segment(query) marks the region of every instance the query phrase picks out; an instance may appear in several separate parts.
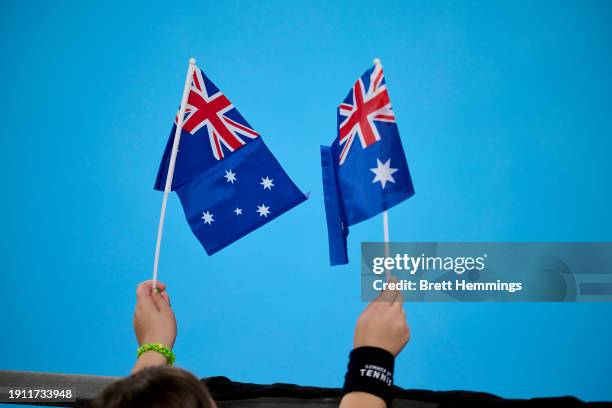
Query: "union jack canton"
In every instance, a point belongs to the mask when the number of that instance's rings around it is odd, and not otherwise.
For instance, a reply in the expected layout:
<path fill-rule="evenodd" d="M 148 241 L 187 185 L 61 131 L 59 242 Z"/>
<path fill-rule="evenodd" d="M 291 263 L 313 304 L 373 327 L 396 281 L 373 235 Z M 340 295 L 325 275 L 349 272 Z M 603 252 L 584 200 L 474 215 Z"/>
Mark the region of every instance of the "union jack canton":
<path fill-rule="evenodd" d="M 193 135 L 205 125 L 214 158 L 218 160 L 224 158 L 223 144 L 228 151 L 232 152 L 246 144 L 241 134 L 252 139 L 260 135 L 250 127 L 242 117 L 240 121 L 230 119 L 229 111 L 235 110 L 234 115 L 238 112 L 224 94 L 213 85 L 209 80 L 205 81 L 201 70 L 196 67 L 194 73 L 186 107 L 183 128 Z"/>
<path fill-rule="evenodd" d="M 356 81 L 352 89 L 338 108 L 339 126 L 339 143 L 342 148 L 339 158 L 339 165 L 343 164 L 356 136 L 358 135 L 362 148 L 366 148 L 382 139 L 375 122 L 384 122 L 395 123 L 395 117 L 392 110 L 390 100 L 384 80 L 383 70 L 381 64 L 376 64 L 369 78 L 368 84 L 361 77 Z"/>

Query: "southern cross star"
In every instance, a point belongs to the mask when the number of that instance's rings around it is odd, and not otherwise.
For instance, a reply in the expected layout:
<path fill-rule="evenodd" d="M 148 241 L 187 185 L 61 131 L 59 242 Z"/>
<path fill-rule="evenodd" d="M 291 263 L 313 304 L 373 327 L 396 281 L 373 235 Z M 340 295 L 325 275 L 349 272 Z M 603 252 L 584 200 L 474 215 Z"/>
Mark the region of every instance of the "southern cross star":
<path fill-rule="evenodd" d="M 383 164 L 377 157 L 377 167 L 369 169 L 376 175 L 373 180 L 372 183 L 379 181 L 384 189 L 388 180 L 393 183 L 396 183 L 392 175 L 399 169 L 390 167 L 390 158 Z"/>
<path fill-rule="evenodd" d="M 202 215 L 201 219 L 203 219 L 204 223 L 210 225 L 214 222 L 213 215 L 212 213 L 209 213 L 209 211 L 205 211 L 207 212 L 203 212 Z"/>
<path fill-rule="evenodd" d="M 269 208 L 271 207 L 266 207 L 265 204 L 262 203 L 262 205 L 256 207 L 258 208 L 256 212 L 261 216 L 267 217 L 270 213 Z"/>
<path fill-rule="evenodd" d="M 234 211 L 237 216 L 240 215 L 244 214 L 243 213 L 242 211 L 244 211 L 240 208 L 236 207 L 236 209 Z"/>
<path fill-rule="evenodd" d="M 234 181 L 237 181 L 236 174 L 230 168 L 229 172 L 227 169 L 225 172 L 225 176 L 224 176 L 227 180 L 227 182 L 234 183 Z"/>
<path fill-rule="evenodd" d="M 274 187 L 273 180 L 274 179 L 269 179 L 266 175 L 266 177 L 261 179 L 263 181 L 260 183 L 263 187 L 265 191 L 265 189 L 270 189 L 270 190 Z"/>

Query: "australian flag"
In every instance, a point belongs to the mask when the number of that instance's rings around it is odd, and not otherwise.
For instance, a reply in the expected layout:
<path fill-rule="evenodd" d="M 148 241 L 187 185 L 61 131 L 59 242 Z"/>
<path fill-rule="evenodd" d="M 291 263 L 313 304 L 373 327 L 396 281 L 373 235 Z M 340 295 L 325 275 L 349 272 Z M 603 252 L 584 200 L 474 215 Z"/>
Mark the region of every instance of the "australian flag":
<path fill-rule="evenodd" d="M 339 105 L 337 114 L 338 128 L 338 135 L 330 147 L 321 146 L 321 157 L 331 265 L 344 264 L 348 263 L 347 248 L 348 227 L 372 217 L 414 195 L 414 190 L 387 89 L 381 64 L 377 63 L 357 80 L 343 102 Z"/>
<path fill-rule="evenodd" d="M 190 227 L 209 255 L 213 254 L 304 201 L 306 197 L 295 185 L 269 150 L 260 136 L 242 116 L 227 98 L 199 68 L 195 66 L 190 86 L 172 184 L 172 190 L 177 191 Z M 165 184 L 177 124 L 176 119 L 163 155 L 154 188 L 163 192 Z"/>

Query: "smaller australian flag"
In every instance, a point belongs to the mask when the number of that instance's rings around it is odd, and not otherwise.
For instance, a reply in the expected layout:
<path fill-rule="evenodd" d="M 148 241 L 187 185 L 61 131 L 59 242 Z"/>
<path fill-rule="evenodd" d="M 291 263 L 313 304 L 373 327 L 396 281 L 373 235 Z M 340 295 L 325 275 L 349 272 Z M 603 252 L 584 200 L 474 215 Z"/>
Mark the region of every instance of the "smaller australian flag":
<path fill-rule="evenodd" d="M 337 114 L 338 124 L 338 135 L 330 147 L 321 146 L 321 159 L 331 265 L 344 264 L 348 263 L 347 247 L 348 227 L 379 214 L 410 197 L 414 194 L 413 186 L 387 89 L 381 64 L 377 63 L 357 80 L 343 102 L 339 105 Z"/>

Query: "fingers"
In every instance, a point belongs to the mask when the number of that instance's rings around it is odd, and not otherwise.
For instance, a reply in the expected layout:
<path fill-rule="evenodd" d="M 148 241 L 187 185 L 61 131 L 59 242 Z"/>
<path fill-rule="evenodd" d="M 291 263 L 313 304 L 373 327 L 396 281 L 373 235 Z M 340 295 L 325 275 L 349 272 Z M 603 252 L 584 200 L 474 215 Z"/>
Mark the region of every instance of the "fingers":
<path fill-rule="evenodd" d="M 142 286 L 148 289 L 149 291 L 153 289 L 153 280 L 147 280 L 145 281 L 144 281 L 139 284 L 139 287 Z M 163 291 L 166 289 L 166 285 L 162 282 L 161 281 L 157 281 L 156 283 L 156 287 L 161 291 Z"/>
<path fill-rule="evenodd" d="M 148 280 L 140 283 L 137 287 L 137 298 L 140 294 L 140 296 L 145 295 L 150 295 L 150 294 L 153 289 L 153 282 L 152 280 Z M 157 281 L 156 286 L 160 291 L 164 291 L 166 289 L 166 285 L 164 283 Z"/>
<path fill-rule="evenodd" d="M 152 305 L 151 293 L 152 285 L 152 281 L 146 281 L 139 284 L 136 291 L 137 303 L 143 305 Z"/>
<path fill-rule="evenodd" d="M 152 297 L 154 293 L 153 284 L 153 280 L 147 280 L 139 284 L 136 291 L 137 303 L 146 306 L 157 306 Z M 160 293 L 165 293 L 166 285 L 163 283 L 158 281 L 156 285 L 158 290 L 163 291 Z M 167 303 L 169 300 L 166 295 Z"/>

